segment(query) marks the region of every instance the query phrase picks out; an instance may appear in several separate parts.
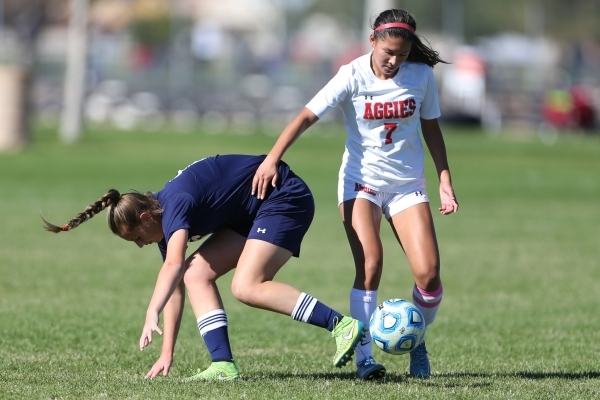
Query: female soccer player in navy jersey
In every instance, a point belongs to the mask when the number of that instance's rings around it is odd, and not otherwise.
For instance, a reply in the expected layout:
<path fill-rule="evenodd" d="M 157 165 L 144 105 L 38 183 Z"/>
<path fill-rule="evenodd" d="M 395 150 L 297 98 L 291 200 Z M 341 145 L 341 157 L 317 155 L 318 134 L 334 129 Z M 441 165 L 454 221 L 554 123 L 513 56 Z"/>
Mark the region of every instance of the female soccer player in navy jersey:
<path fill-rule="evenodd" d="M 313 197 L 307 185 L 281 161 L 278 167 L 279 182 L 259 198 L 250 194 L 253 175 L 266 156 L 221 155 L 198 160 L 181 171 L 158 192 L 133 192 L 121 194 L 113 188 L 62 227 L 44 221 L 46 230 L 57 233 L 71 230 L 106 208 L 108 224 L 113 233 L 142 247 L 156 242 L 164 258 L 148 309 L 139 344 L 141 351 L 152 342 L 153 332 L 163 333 L 159 327 L 159 314 L 163 312 L 164 337 L 161 355 L 146 376 L 152 378 L 161 373 L 166 376 L 172 364 L 174 348 L 183 310 L 185 287 L 197 320 L 199 330 L 211 355 L 212 363 L 206 370 L 197 372 L 190 380 L 234 380 L 239 378 L 239 372 L 230 348 L 227 317 L 215 282 L 221 276 L 235 268 L 231 289 L 235 297 L 247 305 L 289 315 L 295 320 L 304 322 L 330 330 L 338 346 L 333 361 L 336 368 L 346 364 L 366 330 L 364 323 L 341 314 L 293 287 L 272 280 L 280 268 L 293 256 L 299 256 L 301 242 L 311 223 L 314 213 Z M 211 234 L 186 261 L 187 243 Z"/>
<path fill-rule="evenodd" d="M 379 233 L 382 215 L 386 218 L 405 253 L 414 276 L 413 301 L 423 314 L 428 325 L 434 321 L 443 294 L 438 247 L 424 177 L 424 153 L 418 129 L 419 125 L 436 167 L 440 183 L 441 214 L 446 215 L 458 211 L 458 204 L 453 190 L 443 137 L 437 119 L 440 115 L 437 90 L 432 67 L 443 60 L 416 35 L 416 23 L 412 15 L 403 10 L 392 9 L 382 12 L 375 20 L 370 39 L 372 51 L 341 67 L 337 74 L 285 128 L 253 179 L 252 192 L 262 198 L 270 185 L 279 181 L 277 163 L 294 141 L 329 110 L 338 105 L 342 108 L 347 137 L 338 183 L 338 204 L 354 260 L 356 275 L 350 294 L 350 314 L 366 324 L 377 305 L 377 293 L 383 269 L 383 249 Z M 382 378 L 386 369 L 372 358 L 370 339 L 357 346 L 357 375 L 364 380 Z M 431 372 L 424 341 L 410 355 L 410 374 L 416 377 L 428 377 Z"/>

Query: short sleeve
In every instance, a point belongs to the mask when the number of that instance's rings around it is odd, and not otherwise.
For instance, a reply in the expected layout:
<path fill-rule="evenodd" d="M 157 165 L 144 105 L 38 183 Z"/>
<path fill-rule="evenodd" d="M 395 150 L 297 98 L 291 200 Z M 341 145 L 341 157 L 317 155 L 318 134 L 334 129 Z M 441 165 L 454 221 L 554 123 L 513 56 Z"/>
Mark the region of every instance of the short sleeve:
<path fill-rule="evenodd" d="M 328 110 L 337 106 L 340 102 L 345 100 L 351 88 L 351 72 L 352 68 L 351 65 L 343 65 L 336 75 L 320 90 L 306 106 L 311 111 L 320 119 Z"/>
<path fill-rule="evenodd" d="M 174 193 L 166 198 L 161 205 L 163 209 L 162 218 L 162 223 L 165 245 L 168 244 L 171 235 L 176 231 L 182 229 L 190 229 L 190 214 L 193 210 L 196 202 L 192 195 L 188 193 L 181 192 L 179 193 Z"/>
<path fill-rule="evenodd" d="M 426 66 L 425 94 L 423 100 L 421 104 L 420 115 L 421 118 L 428 120 L 439 118 L 441 114 L 439 106 L 438 90 L 432 67 Z"/>

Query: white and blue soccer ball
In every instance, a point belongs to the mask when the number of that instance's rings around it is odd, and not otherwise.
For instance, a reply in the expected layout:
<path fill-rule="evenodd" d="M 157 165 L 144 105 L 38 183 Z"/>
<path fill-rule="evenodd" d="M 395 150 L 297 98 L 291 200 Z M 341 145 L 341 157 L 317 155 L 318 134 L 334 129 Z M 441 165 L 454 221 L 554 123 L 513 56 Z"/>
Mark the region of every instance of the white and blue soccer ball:
<path fill-rule="evenodd" d="M 425 335 L 426 327 L 424 318 L 422 314 L 413 303 L 403 299 L 389 299 L 380 304 L 371 316 L 369 326 L 370 333 L 373 341 L 378 348 L 387 353 L 395 355 L 407 354 L 416 348 L 421 342 Z"/>

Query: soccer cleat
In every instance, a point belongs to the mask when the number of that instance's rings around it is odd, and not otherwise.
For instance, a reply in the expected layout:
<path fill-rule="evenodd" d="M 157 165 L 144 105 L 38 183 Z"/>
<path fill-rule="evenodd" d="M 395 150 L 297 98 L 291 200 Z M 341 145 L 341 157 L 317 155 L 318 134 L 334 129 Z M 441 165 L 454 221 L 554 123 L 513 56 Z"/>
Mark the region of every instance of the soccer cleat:
<path fill-rule="evenodd" d="M 364 360 L 357 364 L 357 375 L 359 379 L 366 380 L 374 380 L 383 378 L 386 374 L 386 370 L 384 366 L 375 362 L 375 361 L 372 357 L 368 357 L 368 358 Z"/>
<path fill-rule="evenodd" d="M 409 366 L 410 375 L 416 378 L 428 378 L 430 375 L 430 364 L 428 358 L 428 354 L 425 346 L 425 342 L 423 340 L 410 354 L 410 368 Z"/>
<path fill-rule="evenodd" d="M 359 341 L 365 336 L 366 330 L 364 323 L 353 318 L 344 316 L 342 319 L 337 322 L 332 332 L 332 336 L 336 341 L 336 352 L 333 361 L 334 367 L 341 367 L 347 364 L 354 353 L 355 348 Z"/>
<path fill-rule="evenodd" d="M 205 371 L 198 370 L 196 374 L 183 380 L 187 382 L 194 381 L 230 381 L 239 379 L 239 371 L 236 363 L 233 361 L 225 361 L 213 362 Z"/>

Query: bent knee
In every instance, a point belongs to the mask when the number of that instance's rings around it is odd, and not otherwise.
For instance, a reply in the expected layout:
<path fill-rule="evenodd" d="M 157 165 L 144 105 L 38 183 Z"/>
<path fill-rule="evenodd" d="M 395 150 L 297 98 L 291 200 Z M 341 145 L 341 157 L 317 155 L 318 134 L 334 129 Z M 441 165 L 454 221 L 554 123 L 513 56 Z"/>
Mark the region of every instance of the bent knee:
<path fill-rule="evenodd" d="M 187 286 L 202 282 L 208 283 L 209 282 L 214 283 L 219 276 L 212 270 L 208 264 L 191 264 L 187 268 L 183 277 L 184 283 Z"/>
<path fill-rule="evenodd" d="M 441 281 L 439 273 L 439 269 L 432 269 L 430 270 L 421 272 L 421 273 L 414 273 L 415 282 L 418 287 L 423 290 L 430 291 L 434 291 L 438 289 L 441 283 Z"/>
<path fill-rule="evenodd" d="M 213 265 L 207 260 L 197 253 L 195 253 L 186 261 L 187 267 L 183 278 L 186 285 L 201 281 L 206 282 L 214 282 L 221 276 L 229 270 L 218 265 Z"/>
<path fill-rule="evenodd" d="M 364 264 L 364 269 L 367 275 L 375 275 L 380 273 L 383 267 L 383 259 L 381 258 L 366 258 Z"/>
<path fill-rule="evenodd" d="M 241 281 L 242 280 L 233 278 L 231 285 L 231 290 L 234 297 L 238 300 L 243 303 L 251 306 L 256 303 L 255 298 L 253 286 Z"/>

